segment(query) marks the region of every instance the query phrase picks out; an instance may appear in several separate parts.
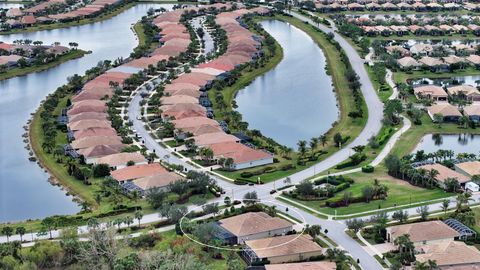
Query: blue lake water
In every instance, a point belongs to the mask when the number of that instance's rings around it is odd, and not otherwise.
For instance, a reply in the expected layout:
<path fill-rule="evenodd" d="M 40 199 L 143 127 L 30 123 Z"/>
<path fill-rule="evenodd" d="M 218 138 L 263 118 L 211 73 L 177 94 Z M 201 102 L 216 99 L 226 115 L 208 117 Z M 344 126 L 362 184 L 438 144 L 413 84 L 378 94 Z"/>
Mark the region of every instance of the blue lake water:
<path fill-rule="evenodd" d="M 264 28 L 272 37 L 276 39 L 283 48 L 284 58 L 274 69 L 257 78 L 247 87 L 239 91 L 236 97 L 237 109 L 243 116 L 243 120 L 249 123 L 249 129 L 258 129 L 266 136 L 272 138 L 279 143 L 297 149 L 298 140 L 308 140 L 313 137 L 317 137 L 329 130 L 340 115 L 330 76 L 325 73 L 326 60 L 322 51 L 306 33 L 285 22 L 274 20 L 269 20 L 261 23 Z"/>
<path fill-rule="evenodd" d="M 453 150 L 455 154 L 462 153 L 469 153 L 479 155 L 480 153 L 480 135 L 464 134 L 459 134 L 447 135 L 445 134 L 436 136 L 431 134 L 427 134 L 429 135 L 425 135 L 416 147 L 415 152 L 419 150 L 423 150 L 427 153 L 431 153 L 435 152 L 440 149 L 447 150 Z"/>
<path fill-rule="evenodd" d="M 67 77 L 76 74 L 82 74 L 102 60 L 113 60 L 119 57 L 127 57 L 138 42 L 130 27 L 147 13 L 148 9 L 164 7 L 168 9 L 173 5 L 163 4 L 149 4 L 137 5 L 109 20 L 87 25 L 53 30 L 0 36 L 0 41 L 9 42 L 19 39 L 41 40 L 46 44 L 50 44 L 56 41 L 66 45 L 70 42 L 78 42 L 79 48 L 93 52 L 82 58 L 70 61 L 49 70 L 3 81 L 0 81 L 0 222 L 38 218 L 56 214 L 68 214 L 77 212 L 79 208 L 77 204 L 72 201 L 72 197 L 65 196 L 65 192 L 47 183 L 48 175 L 37 164 L 28 161 L 28 152 L 24 149 L 25 145 L 21 136 L 25 132 L 23 128 L 30 116 L 38 107 L 42 99 L 58 87 L 66 83 Z"/>

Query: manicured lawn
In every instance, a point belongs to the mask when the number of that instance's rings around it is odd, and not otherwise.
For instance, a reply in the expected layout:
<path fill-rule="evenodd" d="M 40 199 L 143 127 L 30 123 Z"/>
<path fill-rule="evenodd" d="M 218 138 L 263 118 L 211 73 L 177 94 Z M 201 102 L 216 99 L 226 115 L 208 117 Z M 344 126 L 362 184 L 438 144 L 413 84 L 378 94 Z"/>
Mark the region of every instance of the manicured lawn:
<path fill-rule="evenodd" d="M 76 59 L 84 56 L 87 52 L 80 50 L 73 50 L 63 55 L 58 57 L 53 61 L 49 63 L 41 65 L 36 65 L 23 68 L 16 68 L 10 69 L 0 74 L 0 80 L 4 80 L 12 77 L 25 75 L 30 73 L 43 71 L 59 65 L 70 60 Z"/>
<path fill-rule="evenodd" d="M 369 174 L 360 172 L 347 175 L 355 181 L 355 182 L 351 187 L 334 195 L 334 199 L 342 199 L 345 192 L 351 192 L 353 197 L 361 197 L 363 187 L 372 184 L 374 179 L 378 179 L 382 185 L 383 183 L 389 188 L 388 193 L 388 197 L 384 200 L 376 200 L 369 203 L 351 203 L 348 207 L 330 208 L 324 206 L 326 200 L 316 201 L 307 201 L 295 200 L 298 202 L 327 214 L 334 215 L 336 209 L 338 215 L 342 215 L 353 214 L 385 208 L 398 206 L 412 203 L 416 203 L 428 200 L 439 199 L 444 197 L 453 196 L 451 194 L 439 189 L 426 189 L 410 185 L 408 182 L 396 179 L 387 175 L 385 169 L 377 167 L 375 173 Z"/>
<path fill-rule="evenodd" d="M 372 67 L 366 64 L 365 66 L 368 73 L 370 79 L 373 85 L 375 90 L 377 90 L 377 94 L 382 102 L 383 102 L 387 101 L 390 96 L 392 95 L 393 91 L 388 85 L 389 84 L 385 83 L 386 86 L 388 86 L 389 91 L 382 91 L 378 90 L 381 89 L 381 85 L 379 81 L 377 79 Z"/>

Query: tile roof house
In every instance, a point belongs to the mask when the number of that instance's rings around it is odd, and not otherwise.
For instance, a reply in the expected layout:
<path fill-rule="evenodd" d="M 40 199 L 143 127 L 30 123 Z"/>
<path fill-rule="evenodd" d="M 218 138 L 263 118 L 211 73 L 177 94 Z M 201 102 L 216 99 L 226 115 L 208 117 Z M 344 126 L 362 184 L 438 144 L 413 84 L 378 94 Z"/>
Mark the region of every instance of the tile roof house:
<path fill-rule="evenodd" d="M 95 164 L 98 158 L 113 154 L 119 153 L 128 145 L 122 144 L 115 144 L 113 145 L 97 145 L 82 149 L 78 150 L 78 154 L 83 155 L 87 164 Z"/>
<path fill-rule="evenodd" d="M 253 240 L 249 240 L 245 242 L 247 249 L 243 251 L 244 256 L 249 262 L 264 261 L 268 261 L 273 264 L 286 263 L 307 260 L 313 256 L 318 256 L 323 254 L 323 249 L 316 243 L 313 240 L 309 235 L 293 235 L 289 235 Z"/>
<path fill-rule="evenodd" d="M 273 163 L 273 155 L 269 153 L 259 150 L 253 149 L 249 147 L 239 143 L 233 142 L 226 142 L 222 143 L 218 143 L 209 145 L 209 148 L 213 151 L 215 159 L 226 158 L 232 158 L 234 162 L 230 169 L 236 170 L 269 164 Z"/>
<path fill-rule="evenodd" d="M 126 167 L 127 167 L 127 163 L 132 162 L 136 165 L 140 165 L 148 163 L 145 157 L 139 153 L 137 152 L 133 152 L 131 153 L 127 152 L 123 152 L 121 153 L 113 154 L 99 158 L 97 159 L 96 163 L 99 164 L 107 164 L 111 167 L 116 169 L 120 169 Z"/>
<path fill-rule="evenodd" d="M 413 58 L 409 56 L 407 56 L 397 60 L 398 65 L 399 63 L 400 68 L 404 70 L 407 69 L 416 69 L 420 67 L 421 65 L 418 61 Z"/>
<path fill-rule="evenodd" d="M 392 243 L 400 236 L 405 235 L 409 235 L 411 241 L 415 244 L 426 244 L 439 242 L 444 241 L 449 241 L 453 240 L 460 235 L 458 232 L 441 221 L 436 220 L 434 221 L 430 221 L 414 223 L 405 224 L 392 226 L 386 228 L 387 241 Z"/>
<path fill-rule="evenodd" d="M 471 177 L 475 175 L 480 175 L 480 161 L 469 161 L 471 162 L 466 162 L 458 163 L 454 165 L 456 171 L 466 176 Z"/>
<path fill-rule="evenodd" d="M 471 246 L 459 241 L 446 241 L 438 243 L 421 246 L 416 248 L 420 253 L 415 255 L 417 262 L 426 262 L 430 260 L 435 261 L 437 265 L 440 269 L 476 269 L 480 263 L 480 251 L 475 246 Z"/>
<path fill-rule="evenodd" d="M 456 86 L 449 87 L 448 86 L 447 91 L 449 95 L 456 95 L 460 97 L 464 97 L 466 100 L 471 101 L 480 101 L 480 93 L 476 87 L 469 85 L 458 85 Z"/>
<path fill-rule="evenodd" d="M 110 128 L 111 126 L 111 122 L 107 120 L 85 119 L 87 120 L 81 120 L 73 122 L 70 122 L 67 126 L 69 130 L 74 131 L 83 130 L 91 128 Z"/>
<path fill-rule="evenodd" d="M 136 179 L 132 181 L 140 190 L 143 196 L 143 194 L 147 191 L 153 188 L 166 189 L 167 189 L 170 184 L 174 182 L 182 179 L 182 176 L 179 175 L 173 172 L 164 172 L 164 173 L 152 175 Z"/>
<path fill-rule="evenodd" d="M 281 235 L 283 235 L 292 230 L 292 224 L 285 220 L 277 217 L 273 217 L 263 212 L 250 212 L 223 219 L 219 220 L 216 224 L 234 236 L 233 243 L 236 244 L 242 244 L 248 240 L 252 240 Z"/>
<path fill-rule="evenodd" d="M 335 262 L 325 261 L 314 261 L 310 262 L 296 263 L 274 264 L 269 264 L 265 265 L 265 270 L 294 270 L 292 269 L 299 270 L 335 270 L 337 269 L 336 264 Z"/>
<path fill-rule="evenodd" d="M 445 103 L 440 103 L 427 107 L 427 112 L 430 117 L 434 122 L 435 120 L 435 116 L 436 114 L 444 116 L 443 117 L 443 121 L 448 122 L 458 122 L 460 118 L 462 115 L 456 106 L 452 105 L 448 103 L 444 102 Z"/>
<path fill-rule="evenodd" d="M 74 140 L 71 144 L 72 148 L 75 149 L 83 149 L 99 145 L 115 145 L 122 144 L 122 141 L 120 137 L 116 136 L 90 136 L 88 137 L 84 137 L 80 139 L 76 140 Z"/>
<path fill-rule="evenodd" d="M 221 132 L 212 133 L 208 133 L 192 137 L 192 138 L 197 146 L 202 147 L 208 146 L 212 144 L 218 143 L 231 142 L 241 142 L 239 141 L 241 140 L 234 136 L 221 131 Z"/>
<path fill-rule="evenodd" d="M 448 95 L 445 91 L 441 86 L 433 85 L 421 85 L 423 86 L 418 86 L 414 88 L 414 94 L 417 98 L 418 99 L 422 99 L 424 98 L 429 99 L 435 101 L 447 101 L 448 99 Z"/>
<path fill-rule="evenodd" d="M 467 61 L 476 66 L 480 66 L 480 56 L 478 55 L 476 55 L 472 54 L 465 58 Z"/>
<path fill-rule="evenodd" d="M 106 113 L 88 112 L 83 112 L 85 113 L 80 113 L 69 117 L 69 122 L 74 122 L 82 120 L 92 119 L 101 120 L 107 120 L 108 115 Z"/>
<path fill-rule="evenodd" d="M 431 70 L 435 72 L 444 71 L 448 70 L 449 66 L 442 61 L 441 59 L 429 57 L 430 56 L 425 56 L 418 60 L 418 61 L 420 64 L 431 69 Z"/>
<path fill-rule="evenodd" d="M 453 170 L 443 165 L 437 163 L 433 164 L 429 164 L 417 167 L 422 168 L 428 171 L 429 171 L 433 169 L 439 172 L 435 179 L 437 182 L 441 187 L 445 187 L 444 182 L 449 178 L 456 178 L 460 184 L 464 184 L 469 181 L 471 180 L 471 178 Z"/>
<path fill-rule="evenodd" d="M 480 121 L 480 104 L 475 103 L 464 107 L 463 110 L 464 115 L 468 116 L 471 121 L 478 122 Z"/>
<path fill-rule="evenodd" d="M 153 163 L 149 164 L 145 164 L 130 166 L 120 169 L 111 172 L 111 177 L 116 180 L 120 182 L 129 181 L 158 174 L 162 174 L 168 172 L 164 167 L 157 163 Z"/>
<path fill-rule="evenodd" d="M 111 127 L 89 127 L 91 128 L 82 129 L 74 132 L 72 136 L 76 139 L 79 139 L 84 137 L 93 136 L 115 136 L 117 135 L 116 130 Z"/>

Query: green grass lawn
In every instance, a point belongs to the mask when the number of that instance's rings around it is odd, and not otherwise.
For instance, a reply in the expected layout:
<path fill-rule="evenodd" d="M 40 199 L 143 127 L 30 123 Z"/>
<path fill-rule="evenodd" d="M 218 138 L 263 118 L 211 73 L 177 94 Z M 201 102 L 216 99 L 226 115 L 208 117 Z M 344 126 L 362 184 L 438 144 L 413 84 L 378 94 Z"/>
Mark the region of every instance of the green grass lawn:
<path fill-rule="evenodd" d="M 379 81 L 377 79 L 375 75 L 372 67 L 366 64 L 365 66 L 370 79 L 373 85 L 375 90 L 377 90 L 377 94 L 382 102 L 383 102 L 387 101 L 390 96 L 392 95 L 393 91 L 391 87 L 390 88 L 386 82 L 385 84 L 389 90 L 387 91 L 382 91 L 378 90 L 381 89 L 381 85 Z"/>
<path fill-rule="evenodd" d="M 46 64 L 30 66 L 29 67 L 21 68 L 17 67 L 17 68 L 10 69 L 0 74 L 0 80 L 5 80 L 17 76 L 22 76 L 30 73 L 43 71 L 59 65 L 70 60 L 71 60 L 83 57 L 87 52 L 80 50 L 72 50 L 66 54 L 58 57 L 53 61 Z"/>
<path fill-rule="evenodd" d="M 427 70 L 423 71 L 401 72 L 394 72 L 393 77 L 394 82 L 398 84 L 399 83 L 406 83 L 410 79 L 433 78 L 447 78 L 461 76 L 480 75 L 480 70 L 472 67 L 467 68 L 462 70 L 457 70 L 453 72 L 449 72 L 433 73 Z"/>
<path fill-rule="evenodd" d="M 382 185 L 383 183 L 389 188 L 388 193 L 388 197 L 384 200 L 376 200 L 369 203 L 351 203 L 348 207 L 330 208 L 324 206 L 326 200 L 310 201 L 304 201 L 296 199 L 296 201 L 326 214 L 334 215 L 337 209 L 337 215 L 355 214 L 362 212 L 376 210 L 384 208 L 404 205 L 412 203 L 416 203 L 428 200 L 432 200 L 452 196 L 451 194 L 439 189 L 426 189 L 410 185 L 408 182 L 388 176 L 385 169 L 377 167 L 375 172 L 370 174 L 358 172 L 347 175 L 356 182 L 349 188 L 336 194 L 333 198 L 342 199 L 345 192 L 351 192 L 353 197 L 360 197 L 362 194 L 362 188 L 373 183 L 373 179 L 378 179 Z"/>

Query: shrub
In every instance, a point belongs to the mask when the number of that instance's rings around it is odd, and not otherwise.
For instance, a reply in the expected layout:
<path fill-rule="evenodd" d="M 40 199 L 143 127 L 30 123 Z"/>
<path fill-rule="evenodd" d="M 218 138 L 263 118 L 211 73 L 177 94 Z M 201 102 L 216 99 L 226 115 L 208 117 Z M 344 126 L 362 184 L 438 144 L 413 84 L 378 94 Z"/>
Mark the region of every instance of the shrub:
<path fill-rule="evenodd" d="M 370 165 L 366 165 L 362 167 L 362 172 L 366 173 L 370 173 L 374 172 L 374 167 Z"/>

